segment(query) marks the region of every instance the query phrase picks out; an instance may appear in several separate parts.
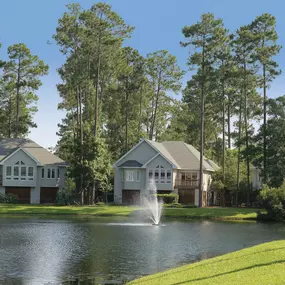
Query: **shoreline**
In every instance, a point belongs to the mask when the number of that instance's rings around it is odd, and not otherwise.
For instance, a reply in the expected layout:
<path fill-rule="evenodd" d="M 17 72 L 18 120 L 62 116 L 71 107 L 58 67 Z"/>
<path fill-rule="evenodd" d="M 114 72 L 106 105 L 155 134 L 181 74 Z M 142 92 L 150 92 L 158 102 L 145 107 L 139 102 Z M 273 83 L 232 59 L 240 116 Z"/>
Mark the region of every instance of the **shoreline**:
<path fill-rule="evenodd" d="M 284 260 L 285 250 L 285 240 L 280 240 L 276 241 L 264 243 L 236 251 L 215 257 L 192 263 L 138 278 L 127 283 L 127 285 L 169 285 L 186 284 L 205 285 L 209 284 L 210 279 L 212 284 L 217 284 L 221 285 L 236 284 L 267 285 L 267 284 L 276 285 L 283 284 L 285 272 Z"/>
<path fill-rule="evenodd" d="M 130 218 L 141 214 L 144 210 L 140 208 L 132 206 L 65 206 L 43 205 L 0 204 L 0 216 L 20 215 L 33 216 L 67 216 L 78 217 L 82 216 L 89 217 L 126 217 Z M 185 220 L 199 220 L 222 221 L 246 221 L 248 222 L 257 221 L 257 211 L 261 211 L 260 209 L 242 208 L 220 208 L 216 207 L 210 208 L 173 208 L 165 207 L 163 210 L 162 218 L 168 220 L 168 219 Z"/>

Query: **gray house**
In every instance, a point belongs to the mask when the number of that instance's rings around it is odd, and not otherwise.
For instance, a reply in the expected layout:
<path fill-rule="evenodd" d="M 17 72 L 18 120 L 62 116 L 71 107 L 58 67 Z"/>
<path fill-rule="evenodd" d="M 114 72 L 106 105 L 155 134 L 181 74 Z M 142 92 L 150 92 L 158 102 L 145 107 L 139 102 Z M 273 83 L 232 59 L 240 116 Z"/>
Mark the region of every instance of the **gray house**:
<path fill-rule="evenodd" d="M 140 203 L 140 198 L 145 195 L 149 182 L 154 181 L 157 187 L 158 193 L 169 193 L 174 192 L 179 194 L 179 202 L 181 203 L 198 205 L 199 197 L 199 175 L 200 153 L 192 146 L 180 141 L 167 141 L 160 143 L 151 141 L 143 138 L 139 143 L 117 161 L 113 166 L 115 170 L 114 197 L 114 201 L 118 203 L 129 204 L 135 204 Z M 212 173 L 220 168 L 214 162 L 205 158 L 203 164 L 203 206 L 207 206 L 207 192 L 209 191 L 212 179 L 211 178 Z"/>
<path fill-rule="evenodd" d="M 18 197 L 20 203 L 29 203 L 33 204 L 48 203 L 54 203 L 58 189 L 64 187 L 66 168 L 66 163 L 58 157 L 29 139 L 15 139 L 9 138 L 0 140 L 0 193 L 5 194 L 12 194 Z"/>

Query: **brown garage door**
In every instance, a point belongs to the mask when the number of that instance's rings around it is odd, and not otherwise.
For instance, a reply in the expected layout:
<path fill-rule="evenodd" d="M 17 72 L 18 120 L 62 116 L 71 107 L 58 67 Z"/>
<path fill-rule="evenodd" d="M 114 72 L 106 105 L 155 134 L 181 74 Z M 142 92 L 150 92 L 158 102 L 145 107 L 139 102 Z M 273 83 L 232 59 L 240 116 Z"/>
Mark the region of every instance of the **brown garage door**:
<path fill-rule="evenodd" d="M 51 203 L 55 203 L 56 199 L 57 191 L 58 193 L 58 188 L 54 187 L 41 187 L 40 194 L 40 203 L 42 204 L 46 203 L 50 204 Z"/>
<path fill-rule="evenodd" d="M 179 197 L 179 203 L 186 204 L 194 204 L 195 202 L 195 190 L 180 190 L 178 191 Z"/>
<path fill-rule="evenodd" d="M 122 201 L 123 204 L 131 205 L 135 205 L 140 203 L 140 191 L 138 190 L 123 190 Z"/>
<path fill-rule="evenodd" d="M 18 199 L 19 203 L 24 204 L 30 204 L 30 196 L 31 188 L 29 187 L 6 187 L 6 194 L 14 195 L 14 196 Z"/>

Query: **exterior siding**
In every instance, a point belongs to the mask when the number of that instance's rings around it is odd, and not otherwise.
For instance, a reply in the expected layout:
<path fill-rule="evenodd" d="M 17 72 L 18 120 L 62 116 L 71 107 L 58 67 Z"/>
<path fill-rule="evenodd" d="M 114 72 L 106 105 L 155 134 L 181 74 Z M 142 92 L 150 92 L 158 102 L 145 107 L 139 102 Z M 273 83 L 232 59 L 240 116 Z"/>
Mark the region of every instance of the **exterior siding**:
<path fill-rule="evenodd" d="M 5 187 L 1 186 L 0 187 L 0 194 L 3 194 L 4 196 L 5 192 Z"/>
<path fill-rule="evenodd" d="M 25 187 L 35 187 L 36 185 L 36 180 L 37 176 L 36 174 L 37 170 L 37 166 L 35 161 L 30 158 L 24 151 L 20 150 L 18 152 L 13 155 L 8 159 L 4 162 L 3 175 L 3 186 Z M 8 166 L 13 166 L 18 161 L 23 161 L 25 165 L 26 166 L 30 166 L 34 167 L 34 180 L 25 180 L 27 181 L 19 180 L 6 180 L 5 167 Z"/>
<path fill-rule="evenodd" d="M 145 188 L 145 169 L 131 168 L 125 168 L 121 170 L 124 171 L 135 171 L 135 177 L 136 175 L 136 171 L 139 171 L 140 179 L 139 181 L 132 181 L 134 182 L 126 181 L 124 180 L 122 183 L 122 189 L 137 190 L 141 190 Z"/>
<path fill-rule="evenodd" d="M 118 163 L 120 165 L 127 161 L 128 160 L 135 160 L 143 164 L 144 164 L 149 161 L 152 157 L 156 155 L 157 153 L 148 143 L 144 141 L 136 148 L 132 151 Z"/>
<path fill-rule="evenodd" d="M 114 202 L 117 203 L 121 204 L 122 202 L 122 171 L 124 170 L 117 167 L 116 166 L 114 173 L 115 177 L 114 178 Z"/>

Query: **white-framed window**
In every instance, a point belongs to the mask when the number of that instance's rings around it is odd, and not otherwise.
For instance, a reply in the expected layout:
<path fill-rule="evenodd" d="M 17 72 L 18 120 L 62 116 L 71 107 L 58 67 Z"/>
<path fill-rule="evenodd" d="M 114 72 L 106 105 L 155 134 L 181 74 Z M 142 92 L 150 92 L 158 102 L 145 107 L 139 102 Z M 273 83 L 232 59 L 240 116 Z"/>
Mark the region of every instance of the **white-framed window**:
<path fill-rule="evenodd" d="M 5 167 L 5 176 L 6 180 L 23 180 L 21 181 L 30 180 L 34 180 L 34 167 L 32 166 L 26 166 L 24 162 L 22 161 L 18 161 L 13 165 L 9 165 Z"/>
<path fill-rule="evenodd" d="M 140 171 L 138 170 L 126 170 L 125 173 L 125 181 L 130 182 L 139 182 L 140 180 Z"/>
<path fill-rule="evenodd" d="M 134 172 L 133 170 L 127 170 L 126 173 L 126 181 L 131 182 L 135 181 Z"/>
<path fill-rule="evenodd" d="M 42 178 L 45 178 L 45 170 L 46 169 L 42 168 L 41 175 Z"/>
<path fill-rule="evenodd" d="M 148 172 L 148 178 L 150 183 L 154 178 L 154 182 L 157 183 L 163 183 L 161 184 L 168 183 L 172 183 L 172 170 L 170 169 L 165 169 L 164 166 L 160 165 L 157 165 L 155 169 L 149 169 Z"/>

